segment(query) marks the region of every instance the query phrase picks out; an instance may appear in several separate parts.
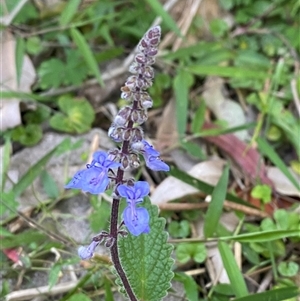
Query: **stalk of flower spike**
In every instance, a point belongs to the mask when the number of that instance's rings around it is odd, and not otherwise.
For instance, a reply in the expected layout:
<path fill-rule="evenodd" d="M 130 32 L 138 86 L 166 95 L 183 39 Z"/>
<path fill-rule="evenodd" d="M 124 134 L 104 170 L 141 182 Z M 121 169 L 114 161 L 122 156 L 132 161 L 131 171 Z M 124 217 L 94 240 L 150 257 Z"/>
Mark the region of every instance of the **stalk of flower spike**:
<path fill-rule="evenodd" d="M 119 204 L 122 197 L 126 199 L 127 205 L 123 213 L 124 224 L 131 234 L 137 236 L 151 231 L 149 224 L 150 218 L 147 209 L 142 207 L 137 207 L 149 193 L 149 183 L 142 181 L 124 180 L 124 171 L 131 168 L 136 168 L 140 166 L 139 155 L 143 156 L 147 167 L 153 170 L 169 171 L 169 166 L 160 159 L 159 154 L 145 139 L 141 125 L 147 120 L 147 109 L 152 106 L 152 99 L 146 91 L 152 84 L 154 73 L 152 66 L 155 61 L 161 34 L 160 26 L 155 26 L 147 31 L 137 47 L 138 51 L 129 69 L 132 74 L 121 89 L 121 98 L 127 100 L 128 104 L 118 112 L 108 132 L 109 137 L 117 143 L 121 143 L 120 148 L 112 150 L 107 153 L 99 151 L 94 154 L 92 163 L 86 166 L 87 168 L 78 172 L 66 186 L 66 188 L 73 188 L 96 194 L 104 192 L 108 186 L 113 184 L 114 190 L 110 221 L 110 233 L 104 231 L 94 237 L 92 243 L 87 247 L 79 247 L 78 254 L 83 259 L 88 259 L 92 257 L 97 246 L 105 239 L 105 246 L 110 248 L 112 261 L 128 295 L 131 300 L 137 300 L 131 288 L 120 262 L 117 243 L 119 234 L 124 236 L 128 232 L 120 230 L 118 223 Z M 118 167 L 116 174 L 111 171 Z"/>
<path fill-rule="evenodd" d="M 157 49 L 161 34 L 160 27 L 157 26 L 150 29 L 143 37 L 138 46 L 139 53 L 136 55 L 133 63 L 128 70 L 136 75 L 129 77 L 125 84 L 121 89 L 122 92 L 121 97 L 131 102 L 131 105 L 120 111 L 115 119 L 115 122 L 110 129 L 109 133 L 113 140 L 117 141 L 124 140 L 119 154 L 121 165 L 118 169 L 116 177 L 116 195 L 125 197 L 130 195 L 130 187 L 126 187 L 123 183 L 124 170 L 128 167 L 137 167 L 139 164 L 138 157 L 134 155 L 140 152 L 136 148 L 132 147 L 134 143 L 142 143 L 143 139 L 143 132 L 140 126 L 147 118 L 147 109 L 152 106 L 152 100 L 145 90 L 151 85 L 154 74 L 153 70 L 151 66 L 154 62 L 154 57 L 157 53 Z M 118 215 L 120 198 L 116 196 L 113 200 L 110 224 L 110 236 L 114 238 L 114 242 L 110 249 L 113 263 L 123 283 L 125 289 L 131 300 L 137 300 L 132 291 L 122 267 L 119 259 L 117 242 L 118 236 Z M 123 217 L 126 225 L 126 223 L 132 214 L 139 218 L 139 214 L 136 214 L 136 210 L 147 210 L 143 208 L 135 208 L 135 201 L 140 198 L 149 193 L 146 188 L 140 195 L 136 195 L 133 191 L 133 196 L 128 206 L 125 210 Z M 139 233 L 148 231 L 148 221 L 146 220 L 144 228 L 140 228 L 141 224 L 139 224 Z M 143 223 L 147 217 L 144 212 L 141 212 Z M 137 234 L 134 229 L 127 228 L 130 232 L 134 231 L 133 235 Z M 138 125 L 134 128 L 135 123 Z"/>

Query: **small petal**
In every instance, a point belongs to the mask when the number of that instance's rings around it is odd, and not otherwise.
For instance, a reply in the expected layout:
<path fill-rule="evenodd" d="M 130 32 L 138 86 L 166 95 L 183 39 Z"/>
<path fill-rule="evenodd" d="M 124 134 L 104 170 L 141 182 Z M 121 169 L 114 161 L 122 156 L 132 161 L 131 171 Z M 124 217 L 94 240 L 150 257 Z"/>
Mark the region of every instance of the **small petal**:
<path fill-rule="evenodd" d="M 66 189 L 72 189 L 70 188 L 77 189 L 82 189 L 82 174 L 86 171 L 84 170 L 80 170 L 82 171 L 78 171 L 74 176 L 70 182 L 66 185 L 65 186 Z"/>
<path fill-rule="evenodd" d="M 134 184 L 135 191 L 135 195 L 136 199 L 145 197 L 146 196 L 149 194 L 150 190 L 149 184 L 145 181 L 139 181 Z"/>
<path fill-rule="evenodd" d="M 143 201 L 143 197 L 147 196 L 148 195 L 150 190 L 149 185 L 146 181 L 139 181 L 135 183 L 134 186 L 120 185 L 119 185 L 117 189 L 120 195 L 121 196 L 128 199 L 129 200 L 133 201 L 133 203 L 138 203 Z"/>
<path fill-rule="evenodd" d="M 144 152 L 149 156 L 159 156 L 160 154 L 159 152 L 154 149 L 152 145 L 151 145 L 145 140 L 142 141 L 144 145 Z"/>
<path fill-rule="evenodd" d="M 150 169 L 154 171 L 168 171 L 170 170 L 169 166 L 158 157 L 152 156 L 148 157 L 144 156 L 145 162 L 146 162 L 146 166 Z"/>
<path fill-rule="evenodd" d="M 89 246 L 85 247 L 83 246 L 79 247 L 78 252 L 79 257 L 83 260 L 89 259 L 92 258 L 93 255 L 95 250 L 99 243 L 100 242 L 93 241 L 92 242 Z"/>
<path fill-rule="evenodd" d="M 109 183 L 109 179 L 107 175 L 107 171 L 105 169 L 96 167 L 92 167 L 86 170 L 85 170 L 82 176 L 83 181 L 82 182 L 81 189 L 84 191 L 89 192 L 92 194 L 98 194 L 104 192 Z"/>
<path fill-rule="evenodd" d="M 132 208 L 128 205 L 123 212 L 123 216 L 124 222 L 127 228 L 132 235 L 137 236 L 143 233 L 148 233 L 150 230 L 149 226 L 149 222 L 150 218 L 147 209 L 140 207 L 141 208 L 136 208 L 135 213 L 135 215 L 132 214 Z"/>
<path fill-rule="evenodd" d="M 117 189 L 121 197 L 128 198 L 129 198 L 133 199 L 134 197 L 134 196 L 132 192 L 131 186 L 123 185 L 119 185 Z"/>

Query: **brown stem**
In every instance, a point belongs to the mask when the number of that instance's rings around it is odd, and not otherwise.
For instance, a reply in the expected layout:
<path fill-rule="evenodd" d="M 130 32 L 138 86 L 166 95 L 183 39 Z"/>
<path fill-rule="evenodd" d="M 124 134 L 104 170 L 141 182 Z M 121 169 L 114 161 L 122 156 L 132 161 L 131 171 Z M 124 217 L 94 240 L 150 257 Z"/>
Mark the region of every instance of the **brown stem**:
<path fill-rule="evenodd" d="M 124 271 L 119 258 L 118 247 L 118 220 L 119 206 L 120 200 L 116 198 L 113 199 L 111 214 L 110 223 L 110 237 L 114 238 L 114 243 L 110 249 L 111 257 L 115 268 L 122 282 L 127 294 L 131 301 L 138 301 L 133 292 L 129 282 Z M 124 171 L 120 167 L 117 172 L 116 181 L 116 187 L 123 182 Z M 124 141 L 121 150 L 122 154 L 128 154 L 129 150 L 129 141 Z M 133 122 L 130 120 L 128 123 L 127 128 L 133 128 Z M 133 102 L 133 108 L 136 108 L 138 102 Z"/>

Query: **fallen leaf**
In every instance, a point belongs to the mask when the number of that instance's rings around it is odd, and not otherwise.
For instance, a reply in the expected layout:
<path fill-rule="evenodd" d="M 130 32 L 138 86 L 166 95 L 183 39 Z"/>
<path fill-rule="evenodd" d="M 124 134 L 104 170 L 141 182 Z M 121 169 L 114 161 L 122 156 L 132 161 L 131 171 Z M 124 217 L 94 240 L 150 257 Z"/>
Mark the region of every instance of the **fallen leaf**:
<path fill-rule="evenodd" d="M 21 71 L 20 84 L 18 87 L 17 78 L 16 65 L 15 60 L 16 42 L 14 36 L 7 30 L 3 32 L 0 44 L 1 51 L 0 60 L 0 65 L 5 67 L 4 69 L 2 66 L 0 77 L 1 84 L 0 91 L 30 92 L 30 86 L 34 83 L 36 74 L 34 67 L 30 59 L 27 55 L 24 55 L 23 62 L 22 70 Z M 21 118 L 19 105 L 20 99 L 15 98 L 5 99 L 3 98 L 1 102 L 0 113 L 0 120 L 1 118 L 0 129 L 1 131 L 5 131 L 6 129 L 13 128 L 21 124 Z"/>

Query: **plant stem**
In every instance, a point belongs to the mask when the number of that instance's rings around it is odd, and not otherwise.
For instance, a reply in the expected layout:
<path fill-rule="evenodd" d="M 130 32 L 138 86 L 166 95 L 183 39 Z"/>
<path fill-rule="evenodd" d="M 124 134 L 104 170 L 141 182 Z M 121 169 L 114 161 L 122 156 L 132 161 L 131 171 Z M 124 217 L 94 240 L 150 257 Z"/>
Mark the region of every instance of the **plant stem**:
<path fill-rule="evenodd" d="M 110 247 L 111 256 L 114 266 L 122 282 L 127 294 L 131 301 L 138 301 L 135 296 L 132 290 L 129 282 L 123 269 L 119 258 L 118 247 L 118 222 L 119 206 L 120 200 L 116 198 L 113 199 L 111 214 L 110 225 L 110 235 L 114 240 L 114 244 L 113 242 L 111 249 Z M 123 182 L 124 170 L 119 167 L 117 172 L 116 181 L 116 187 Z M 121 152 L 123 154 L 128 154 L 129 150 L 129 141 L 124 141 L 122 145 Z M 129 129 L 133 128 L 133 122 L 130 120 L 128 123 L 127 128 Z M 137 104 L 134 100 L 132 107 L 136 108 Z"/>

